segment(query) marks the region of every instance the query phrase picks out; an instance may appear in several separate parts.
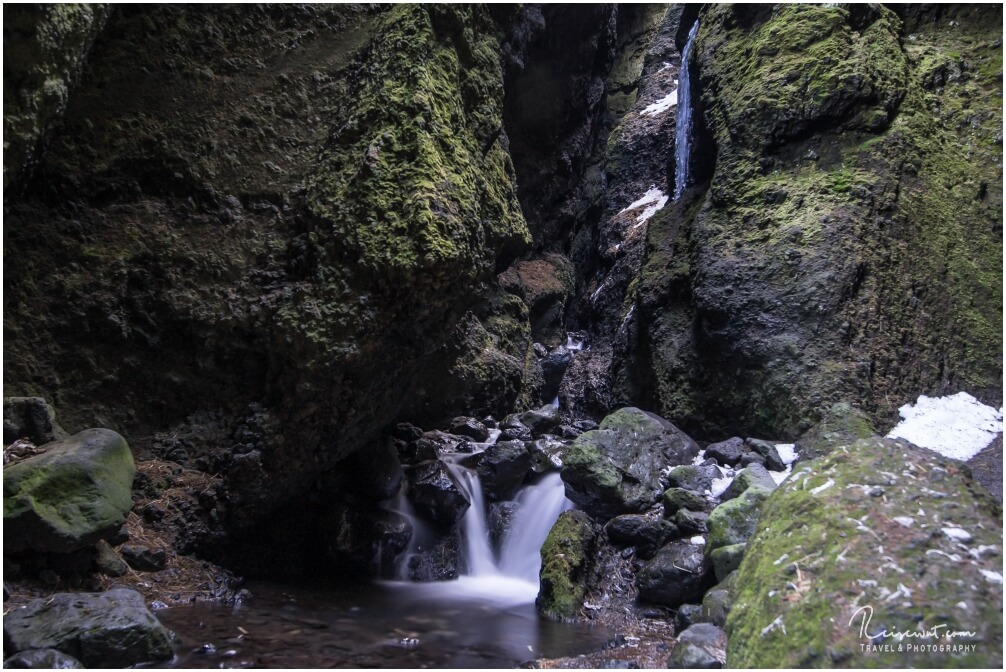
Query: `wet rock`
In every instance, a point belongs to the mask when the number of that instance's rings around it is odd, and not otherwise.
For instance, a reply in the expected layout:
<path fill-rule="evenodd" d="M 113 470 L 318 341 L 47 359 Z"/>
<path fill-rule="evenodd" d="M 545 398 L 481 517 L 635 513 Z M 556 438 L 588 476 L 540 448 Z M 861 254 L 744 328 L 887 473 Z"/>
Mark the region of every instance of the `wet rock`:
<path fill-rule="evenodd" d="M 4 552 L 28 549 L 64 553 L 92 546 L 98 540 L 112 535 L 120 528 L 133 505 L 131 491 L 135 467 L 129 447 L 120 435 L 108 429 L 91 429 L 45 446 L 45 452 L 4 469 Z"/>
<path fill-rule="evenodd" d="M 665 517 L 669 518 L 675 515 L 679 510 L 698 511 L 706 511 L 711 509 L 712 503 L 703 495 L 693 491 L 675 487 L 665 491 L 662 497 L 663 508 Z"/>
<path fill-rule="evenodd" d="M 475 418 L 464 416 L 451 419 L 449 430 L 451 434 L 470 438 L 479 443 L 485 442 L 489 436 L 489 431 L 484 424 Z"/>
<path fill-rule="evenodd" d="M 48 648 L 46 649 L 31 649 L 20 652 L 4 660 L 3 667 L 11 669 L 80 669 L 85 667 L 80 661 L 75 658 L 55 649 Z"/>
<path fill-rule="evenodd" d="M 533 435 L 538 436 L 552 431 L 559 423 L 559 409 L 551 404 L 547 404 L 537 409 L 520 414 L 520 419 L 521 423 L 530 429 Z"/>
<path fill-rule="evenodd" d="M 568 497 L 595 517 L 609 518 L 622 513 L 639 512 L 656 502 L 662 493 L 662 470 L 669 465 L 688 463 L 698 452 L 698 444 L 667 420 L 641 410 L 629 407 L 621 409 L 605 418 L 599 429 L 583 434 L 575 440 L 566 453 L 562 474 Z"/>
<path fill-rule="evenodd" d="M 946 631 L 975 632 L 973 637 L 954 638 L 954 644 L 977 644 L 972 648 L 934 654 L 931 650 L 898 648 L 892 636 L 875 642 L 895 647 L 869 652 L 869 664 L 878 666 L 923 667 L 934 665 L 1001 667 L 1003 614 L 1001 508 L 964 475 L 960 463 L 910 445 L 886 439 L 873 438 L 834 448 L 825 456 L 802 464 L 763 504 L 756 533 L 750 540 L 736 580 L 736 592 L 728 623 L 728 667 L 759 666 L 771 656 L 775 665 L 796 667 L 864 661 L 860 627 L 869 614 L 869 632 L 915 632 L 919 629 L 918 614 L 935 613 Z M 939 532 L 937 522 L 951 521 L 974 538 L 968 544 Z M 870 496 L 875 487 L 883 485 L 884 497 Z M 842 627 L 821 628 L 821 622 L 834 622 Z"/>
<path fill-rule="evenodd" d="M 522 441 L 529 441 L 533 440 L 532 432 L 529 427 L 522 422 L 519 415 L 514 414 L 506 417 L 501 425 L 501 434 L 498 440 L 503 441 L 515 440 Z"/>
<path fill-rule="evenodd" d="M 683 535 L 692 534 L 701 534 L 706 532 L 707 528 L 707 522 L 709 518 L 709 514 L 704 512 L 692 511 L 685 509 L 681 509 L 672 517 L 674 523 Z"/>
<path fill-rule="evenodd" d="M 725 441 L 711 444 L 706 447 L 706 455 L 717 460 L 718 463 L 725 466 L 736 466 L 740 461 L 744 453 L 744 441 L 739 437 L 733 437 Z"/>
<path fill-rule="evenodd" d="M 707 521 L 709 533 L 707 543 L 707 552 L 710 553 L 719 548 L 747 542 L 755 532 L 761 506 L 771 493 L 769 489 L 754 485 L 746 490 L 738 497 L 722 503 L 713 510 Z"/>
<path fill-rule="evenodd" d="M 459 531 L 455 529 L 435 542 L 431 547 L 423 549 L 410 557 L 407 562 L 408 577 L 411 581 L 422 582 L 448 581 L 457 579 L 461 572 L 461 540 Z"/>
<path fill-rule="evenodd" d="M 765 458 L 759 454 L 751 452 L 752 453 L 745 453 L 741 458 L 739 465 L 741 468 L 756 464 L 760 465 L 764 467 L 765 463 Z"/>
<path fill-rule="evenodd" d="M 521 507 L 520 503 L 513 501 L 489 502 L 488 509 L 488 524 L 491 544 L 494 549 L 499 550 L 503 540 L 511 530 L 514 519 Z"/>
<path fill-rule="evenodd" d="M 165 568 L 167 561 L 167 551 L 163 548 L 128 544 L 122 546 L 120 551 L 124 560 L 134 569 L 141 571 L 159 571 Z"/>
<path fill-rule="evenodd" d="M 562 620 L 577 617 L 583 604 L 591 557 L 595 543 L 596 531 L 585 511 L 571 510 L 561 514 L 549 534 L 541 549 L 542 565 L 540 576 L 540 588 L 536 603 L 537 610 L 544 617 L 553 620 Z"/>
<path fill-rule="evenodd" d="M 703 554 L 702 547 L 683 542 L 672 542 L 658 552 L 656 556 L 645 565 L 637 575 L 637 581 L 640 598 L 673 608 L 698 598 L 713 584 L 712 567 Z"/>
<path fill-rule="evenodd" d="M 839 446 L 851 444 L 858 440 L 871 438 L 878 433 L 869 417 L 862 411 L 845 402 L 832 405 L 821 421 L 801 436 L 794 447 L 798 454 L 798 463 L 826 455 Z"/>
<path fill-rule="evenodd" d="M 5 650 L 15 653 L 31 649 L 56 649 L 72 656 L 88 667 L 105 667 L 120 668 L 138 664 L 168 660 L 173 656 L 170 632 L 162 626 L 146 607 L 142 595 L 132 589 L 116 588 L 103 593 L 60 593 L 32 601 L 22 608 L 12 610 L 4 616 L 4 630 Z"/>
<path fill-rule="evenodd" d="M 377 572 L 384 574 L 390 571 L 394 564 L 395 558 L 407 548 L 413 533 L 412 525 L 404 516 L 392 511 L 367 509 L 361 510 L 345 504 L 327 512 L 322 526 L 326 555 L 343 572 L 372 576 L 376 565 Z"/>
<path fill-rule="evenodd" d="M 119 577 L 125 575 L 128 569 L 126 562 L 119 556 L 108 542 L 104 540 L 99 540 L 95 546 L 95 558 L 94 562 L 96 570 L 110 577 Z"/>
<path fill-rule="evenodd" d="M 734 479 L 720 497 L 721 501 L 727 501 L 735 498 L 739 496 L 750 487 L 757 486 L 763 487 L 769 490 L 774 490 L 776 487 L 776 483 L 765 467 L 760 464 L 756 463 L 742 469 L 737 473 Z"/>
<path fill-rule="evenodd" d="M 37 446 L 66 438 L 68 434 L 58 425 L 55 412 L 45 400 L 39 397 L 5 397 L 3 407 L 4 443 L 9 444 L 19 439 L 26 438 Z"/>
<path fill-rule="evenodd" d="M 550 400 L 558 394 L 561 380 L 563 376 L 573 359 L 573 353 L 565 347 L 560 345 L 552 350 L 548 355 L 541 359 L 541 363 L 544 380 L 544 384 L 542 392 L 543 399 Z"/>
<path fill-rule="evenodd" d="M 470 505 L 469 497 L 444 464 L 438 460 L 421 463 L 411 468 L 409 475 L 410 486 L 407 495 L 419 515 L 442 527 L 449 527 L 461 519 Z"/>
<path fill-rule="evenodd" d="M 689 627 L 678 635 L 678 644 L 667 661 L 667 668 L 672 669 L 718 669 L 724 666 L 727 637 L 725 632 L 720 628 L 707 623 L 698 623 Z"/>
<path fill-rule="evenodd" d="M 432 441 L 422 438 L 407 443 L 398 439 L 394 444 L 401 464 L 409 466 L 414 466 L 420 463 L 438 459 L 437 445 Z"/>
<path fill-rule="evenodd" d="M 396 424 L 392 432 L 394 438 L 407 442 L 415 441 L 422 437 L 423 433 L 422 429 L 412 424 L 403 422 Z"/>
<path fill-rule="evenodd" d="M 713 564 L 715 576 L 718 581 L 722 581 L 739 567 L 743 558 L 747 547 L 747 543 L 740 543 L 720 547 L 713 550 L 708 554 Z"/>
<path fill-rule="evenodd" d="M 610 541 L 623 544 L 630 544 L 637 547 L 640 558 L 650 558 L 656 550 L 671 539 L 680 536 L 678 527 L 672 522 L 659 518 L 638 514 L 625 514 L 611 519 L 604 528 Z"/>
<path fill-rule="evenodd" d="M 709 465 L 689 465 L 674 467 L 668 474 L 668 482 L 671 487 L 679 488 L 701 494 L 710 489 L 714 478 L 718 478 L 720 473 L 717 467 Z"/>
<path fill-rule="evenodd" d="M 774 445 L 770 442 L 758 439 L 748 438 L 745 443 L 751 450 L 765 458 L 765 465 L 768 470 L 775 471 L 783 471 L 786 467 Z"/>
<path fill-rule="evenodd" d="M 561 469 L 563 465 L 562 458 L 570 443 L 548 436 L 525 444 L 531 458 L 531 468 L 534 473 L 538 474 Z"/>
<path fill-rule="evenodd" d="M 433 445 L 438 455 L 455 452 L 458 446 L 466 440 L 466 438 L 438 430 L 425 432 L 419 441 L 426 441 Z"/>
<path fill-rule="evenodd" d="M 693 624 L 701 622 L 702 616 L 702 609 L 701 605 L 695 604 L 683 604 L 678 608 L 675 623 L 679 632 L 686 629 Z"/>
<path fill-rule="evenodd" d="M 486 449 L 483 453 L 477 469 L 485 495 L 491 500 L 498 501 L 510 499 L 521 485 L 531 468 L 532 459 L 523 442 L 517 441 L 500 441 Z"/>

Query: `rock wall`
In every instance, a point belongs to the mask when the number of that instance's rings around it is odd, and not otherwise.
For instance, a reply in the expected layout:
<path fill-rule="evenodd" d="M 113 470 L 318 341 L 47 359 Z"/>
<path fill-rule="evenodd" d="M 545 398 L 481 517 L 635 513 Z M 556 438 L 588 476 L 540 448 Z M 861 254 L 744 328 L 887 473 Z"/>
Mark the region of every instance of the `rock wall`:
<path fill-rule="evenodd" d="M 714 172 L 676 208 L 656 214 L 650 228 L 645 266 L 638 280 L 641 334 L 636 370 L 653 376 L 637 390 L 650 406 L 696 433 L 727 434 L 740 431 L 795 437 L 835 402 L 854 400 L 878 421 L 888 422 L 898 406 L 921 392 L 944 393 L 966 389 L 997 405 L 1002 399 L 1002 121 L 1001 8 L 969 6 L 927 12 L 905 7 L 902 18 L 885 8 L 795 5 L 772 7 L 719 6 L 704 8 L 692 63 L 707 139 L 700 132 L 693 162 L 715 156 Z"/>

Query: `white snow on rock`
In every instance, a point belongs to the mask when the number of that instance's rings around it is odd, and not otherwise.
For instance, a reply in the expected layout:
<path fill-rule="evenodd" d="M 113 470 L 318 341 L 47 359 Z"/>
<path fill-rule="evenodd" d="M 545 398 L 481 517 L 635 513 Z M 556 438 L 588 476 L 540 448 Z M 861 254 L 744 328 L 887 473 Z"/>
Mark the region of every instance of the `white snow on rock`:
<path fill-rule="evenodd" d="M 798 455 L 795 450 L 795 444 L 775 444 L 775 447 L 780 458 L 784 464 L 791 465 L 796 459 Z"/>
<path fill-rule="evenodd" d="M 972 535 L 962 528 L 952 527 L 943 527 L 942 530 L 945 535 L 949 538 L 964 543 L 968 543 L 972 541 Z"/>
<path fill-rule="evenodd" d="M 996 584 L 1003 585 L 1003 574 L 996 572 L 990 570 L 980 569 L 981 574 L 985 577 L 985 579 L 991 583 Z"/>
<path fill-rule="evenodd" d="M 645 115 L 655 116 L 664 112 L 671 108 L 676 106 L 678 102 L 678 94 L 677 90 L 678 82 L 674 82 L 675 89 L 665 97 L 646 107 L 640 114 Z"/>
<path fill-rule="evenodd" d="M 640 226 L 666 205 L 668 200 L 668 196 L 655 186 L 651 185 L 648 191 L 640 198 L 619 212 L 620 214 L 646 206 L 642 213 L 637 216 L 635 226 Z"/>
<path fill-rule="evenodd" d="M 691 544 L 700 546 L 705 544 L 705 538 L 700 535 L 690 537 L 689 542 Z"/>
<path fill-rule="evenodd" d="M 1003 431 L 1003 420 L 1002 409 L 997 410 L 981 403 L 965 391 L 954 395 L 938 398 L 920 396 L 914 406 L 908 404 L 898 410 L 903 420 L 887 434 L 887 438 L 903 438 L 914 444 L 934 451 L 953 459 L 968 460 L 994 440 L 997 434 Z"/>

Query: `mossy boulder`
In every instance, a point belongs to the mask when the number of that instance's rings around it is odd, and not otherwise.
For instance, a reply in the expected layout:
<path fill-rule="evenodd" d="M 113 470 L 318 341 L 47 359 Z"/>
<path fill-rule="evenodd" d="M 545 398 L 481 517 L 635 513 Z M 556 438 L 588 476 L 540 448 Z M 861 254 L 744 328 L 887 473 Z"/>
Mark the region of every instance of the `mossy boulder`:
<path fill-rule="evenodd" d="M 35 649 L 51 648 L 72 656 L 88 667 L 118 668 L 170 660 L 174 654 L 171 644 L 172 635 L 146 607 L 142 595 L 131 589 L 116 588 L 104 593 L 60 593 L 33 601 L 22 607 L 14 609 L 4 615 L 4 649 L 9 653 Z"/>
<path fill-rule="evenodd" d="M 93 545 L 98 540 L 112 536 L 121 527 L 133 505 L 132 490 L 135 466 L 130 448 L 122 436 L 108 429 L 90 429 L 44 446 L 45 452 L 4 469 L 4 546 L 7 551 L 30 550 L 67 553 Z"/>
<path fill-rule="evenodd" d="M 722 503 L 713 510 L 708 519 L 707 524 L 709 534 L 706 547 L 707 554 L 723 547 L 744 543 L 754 534 L 759 519 L 761 506 L 771 493 L 770 489 L 757 485 L 752 485 L 737 497 Z"/>
<path fill-rule="evenodd" d="M 728 501 L 737 497 L 751 487 L 757 486 L 772 490 L 776 489 L 776 482 L 766 468 L 760 464 L 754 463 L 740 470 L 735 476 L 733 480 L 721 496 L 721 501 Z"/>
<path fill-rule="evenodd" d="M 712 503 L 703 495 L 694 491 L 679 487 L 668 488 L 663 494 L 662 499 L 664 516 L 668 518 L 672 517 L 680 510 L 685 510 L 697 512 L 710 510 Z"/>
<path fill-rule="evenodd" d="M 718 581 L 723 581 L 732 573 L 739 568 L 747 547 L 747 543 L 739 543 L 716 548 L 709 553 L 710 560 L 712 561 L 715 575 Z"/>
<path fill-rule="evenodd" d="M 697 455 L 699 448 L 693 440 L 667 420 L 636 408 L 627 407 L 610 414 L 601 423 L 599 429 L 584 433 L 575 439 L 566 454 L 561 474 L 566 486 L 567 496 L 593 516 L 605 519 L 623 513 L 639 512 L 654 504 L 663 492 L 661 480 L 662 470 L 670 466 L 688 463 Z"/>
<path fill-rule="evenodd" d="M 582 608 L 596 535 L 596 529 L 585 512 L 571 509 L 561 514 L 549 533 L 541 549 L 542 565 L 540 572 L 540 591 L 535 603 L 539 613 L 550 620 L 566 620 L 578 617 Z"/>
<path fill-rule="evenodd" d="M 879 435 L 873 423 L 865 413 L 845 401 L 832 406 L 819 423 L 802 435 L 795 445 L 799 460 L 804 461 L 824 456 L 838 446 L 847 445 L 861 439 L 866 439 Z"/>
<path fill-rule="evenodd" d="M 796 667 L 1000 667 L 1002 662 L 1002 509 L 987 496 L 974 490 L 960 463 L 904 443 L 876 438 L 861 440 L 804 464 L 765 501 L 755 536 L 749 542 L 736 582 L 737 593 L 727 621 L 729 667 L 761 667 L 771 660 L 773 665 Z M 892 633 L 909 632 L 909 637 L 899 641 Z M 932 650 L 941 644 L 958 648 Z"/>

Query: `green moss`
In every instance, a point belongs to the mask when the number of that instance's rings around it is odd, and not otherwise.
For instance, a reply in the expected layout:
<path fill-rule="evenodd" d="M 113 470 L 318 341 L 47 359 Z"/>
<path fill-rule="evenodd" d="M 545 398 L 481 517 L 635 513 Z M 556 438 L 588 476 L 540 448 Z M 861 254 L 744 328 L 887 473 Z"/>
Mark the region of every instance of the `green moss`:
<path fill-rule="evenodd" d="M 584 511 L 572 510 L 563 513 L 555 523 L 541 549 L 542 567 L 540 574 L 540 591 L 536 603 L 539 613 L 552 620 L 567 620 L 579 617 L 586 590 L 586 576 L 596 533 Z"/>

